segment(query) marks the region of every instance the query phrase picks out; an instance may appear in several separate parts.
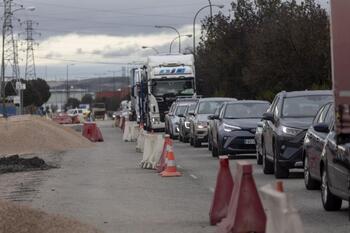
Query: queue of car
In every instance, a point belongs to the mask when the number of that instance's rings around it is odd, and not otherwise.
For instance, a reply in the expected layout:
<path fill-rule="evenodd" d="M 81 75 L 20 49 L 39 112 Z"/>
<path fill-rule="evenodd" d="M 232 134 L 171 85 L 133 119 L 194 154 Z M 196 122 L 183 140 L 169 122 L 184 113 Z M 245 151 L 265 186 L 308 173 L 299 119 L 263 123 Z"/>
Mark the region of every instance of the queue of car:
<path fill-rule="evenodd" d="M 282 91 L 275 96 L 271 105 L 268 101 L 248 100 L 237 100 L 233 98 L 216 98 L 184 99 L 176 101 L 171 108 L 167 117 L 166 132 L 170 134 L 173 139 L 178 137 L 181 142 L 189 142 L 192 147 L 200 147 L 203 143 L 207 143 L 213 157 L 221 155 L 230 155 L 231 159 L 238 155 L 256 155 L 257 165 L 262 165 L 262 169 L 265 174 L 274 174 L 277 179 L 288 178 L 291 169 L 304 169 L 304 180 L 306 189 L 320 189 L 322 203 L 325 210 L 329 211 L 340 210 L 343 200 L 349 201 L 350 193 L 350 138 L 337 139 L 334 127 L 335 122 L 333 96 L 332 91 L 300 91 L 288 92 Z"/>

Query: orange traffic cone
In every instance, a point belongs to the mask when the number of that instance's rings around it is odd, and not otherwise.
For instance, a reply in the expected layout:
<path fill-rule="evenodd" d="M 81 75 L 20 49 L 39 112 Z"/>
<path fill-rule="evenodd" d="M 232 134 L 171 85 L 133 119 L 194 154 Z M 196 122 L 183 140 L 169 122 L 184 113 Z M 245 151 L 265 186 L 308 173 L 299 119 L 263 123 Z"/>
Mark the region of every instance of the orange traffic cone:
<path fill-rule="evenodd" d="M 166 167 L 167 161 L 166 156 L 167 158 L 167 152 L 169 151 L 168 146 L 168 145 L 172 145 L 172 140 L 170 139 L 170 135 L 166 134 L 164 137 L 165 141 L 164 142 L 162 153 L 162 154 L 157 164 L 156 165 L 156 169 L 158 173 L 160 173 L 164 171 Z"/>
<path fill-rule="evenodd" d="M 284 192 L 283 182 L 281 181 L 277 181 L 276 184 L 276 188 L 275 186 L 276 190 L 276 191 L 280 192 Z"/>
<path fill-rule="evenodd" d="M 175 158 L 173 150 L 172 143 L 170 145 L 169 143 L 167 147 L 166 160 L 166 168 L 161 174 L 162 177 L 174 177 L 183 175 L 181 173 L 177 171 L 175 160 Z"/>
<path fill-rule="evenodd" d="M 140 129 L 144 129 L 144 123 L 142 121 L 140 124 Z"/>

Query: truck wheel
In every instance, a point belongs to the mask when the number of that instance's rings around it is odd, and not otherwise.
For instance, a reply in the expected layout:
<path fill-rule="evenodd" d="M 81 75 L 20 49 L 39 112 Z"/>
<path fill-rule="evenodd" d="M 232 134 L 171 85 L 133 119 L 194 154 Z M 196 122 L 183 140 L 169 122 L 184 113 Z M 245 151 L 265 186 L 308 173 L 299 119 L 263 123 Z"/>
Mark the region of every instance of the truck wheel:
<path fill-rule="evenodd" d="M 320 183 L 316 180 L 311 177 L 310 173 L 308 157 L 304 151 L 305 156 L 304 161 L 304 180 L 305 186 L 307 190 L 312 190 L 319 189 L 320 187 Z"/>
<path fill-rule="evenodd" d="M 212 143 L 211 142 L 210 138 L 208 138 L 208 150 L 211 151 L 212 151 L 213 147 Z"/>
<path fill-rule="evenodd" d="M 341 199 L 333 194 L 331 192 L 328 185 L 328 177 L 327 170 L 325 167 L 322 172 L 322 177 L 321 194 L 322 202 L 323 206 L 326 211 L 336 211 L 340 209 L 342 204 L 342 199 Z"/>
<path fill-rule="evenodd" d="M 191 135 L 189 141 L 191 146 L 195 145 L 194 144 L 193 141 L 193 137 L 192 139 Z"/>
<path fill-rule="evenodd" d="M 214 146 L 212 146 L 212 157 L 218 157 L 219 156 L 218 151 L 218 149 Z"/>
<path fill-rule="evenodd" d="M 262 145 L 263 155 L 262 153 L 263 161 L 263 170 L 264 174 L 273 174 L 274 172 L 274 168 L 273 163 L 269 160 L 268 159 L 266 155 L 266 149 L 264 144 Z"/>

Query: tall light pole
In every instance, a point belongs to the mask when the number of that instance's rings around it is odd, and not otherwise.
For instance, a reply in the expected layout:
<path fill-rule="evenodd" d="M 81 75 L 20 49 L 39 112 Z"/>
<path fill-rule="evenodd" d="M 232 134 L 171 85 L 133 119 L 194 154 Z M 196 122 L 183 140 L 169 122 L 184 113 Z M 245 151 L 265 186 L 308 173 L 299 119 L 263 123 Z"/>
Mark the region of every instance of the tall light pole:
<path fill-rule="evenodd" d="M 70 93 L 69 88 L 70 90 L 69 83 L 69 68 L 70 66 L 74 66 L 76 64 L 67 64 L 66 67 L 66 92 L 67 104 L 70 97 Z"/>
<path fill-rule="evenodd" d="M 195 27 L 196 19 L 199 13 L 203 10 L 209 7 L 211 8 L 212 6 L 217 7 L 221 9 L 224 8 L 224 5 L 214 5 L 210 4 L 205 6 L 204 6 L 198 10 L 196 14 L 195 15 L 193 22 L 193 53 L 195 56 L 196 52 L 196 47 L 195 34 L 196 36 L 195 31 Z"/>
<path fill-rule="evenodd" d="M 5 44 L 6 30 L 9 26 L 12 30 L 12 17 L 15 12 L 22 10 L 34 11 L 36 7 L 30 7 L 24 8 L 21 4 L 19 9 L 12 10 L 12 1 L 4 1 L 3 25 L 2 26 L 2 45 L 1 66 L 1 85 L 2 99 L 3 115 L 6 119 L 7 117 L 6 102 L 6 87 L 5 72 L 6 74 L 5 67 Z"/>
<path fill-rule="evenodd" d="M 179 42 L 179 52 L 181 55 L 181 36 L 178 30 L 174 27 L 170 26 L 157 25 L 154 27 L 159 28 L 168 28 L 173 30 L 178 34 Z"/>
<path fill-rule="evenodd" d="M 159 52 L 156 48 L 147 46 L 143 46 L 140 48 L 145 49 L 150 49 L 154 50 L 156 54 L 159 54 Z"/>
<path fill-rule="evenodd" d="M 172 52 L 172 47 L 174 42 L 178 39 L 180 38 L 178 37 L 176 37 L 171 41 L 170 45 L 169 50 L 170 55 Z M 191 38 L 192 36 L 192 34 L 188 34 L 186 35 L 181 35 L 180 37 L 186 37 Z"/>

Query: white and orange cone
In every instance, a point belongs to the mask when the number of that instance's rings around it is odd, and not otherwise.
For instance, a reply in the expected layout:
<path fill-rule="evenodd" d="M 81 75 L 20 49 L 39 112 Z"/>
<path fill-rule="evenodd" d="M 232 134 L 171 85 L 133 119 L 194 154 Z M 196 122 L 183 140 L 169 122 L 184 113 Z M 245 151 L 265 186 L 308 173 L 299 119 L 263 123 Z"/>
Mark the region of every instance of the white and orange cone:
<path fill-rule="evenodd" d="M 161 176 L 164 177 L 177 177 L 182 175 L 181 173 L 177 171 L 176 162 L 175 163 L 175 158 L 172 145 L 170 144 L 167 145 L 166 162 L 166 168 L 162 173 L 161 171 Z"/>

